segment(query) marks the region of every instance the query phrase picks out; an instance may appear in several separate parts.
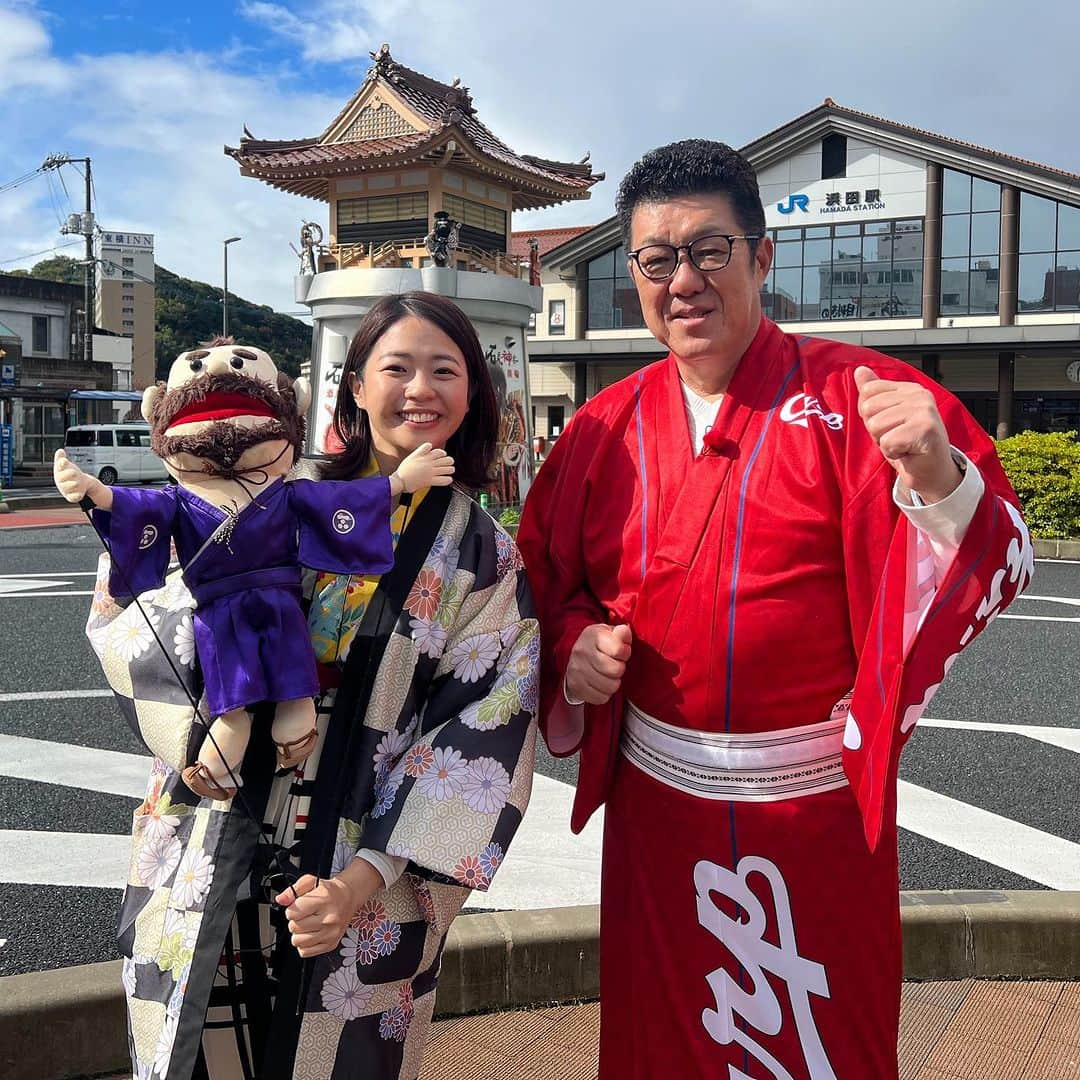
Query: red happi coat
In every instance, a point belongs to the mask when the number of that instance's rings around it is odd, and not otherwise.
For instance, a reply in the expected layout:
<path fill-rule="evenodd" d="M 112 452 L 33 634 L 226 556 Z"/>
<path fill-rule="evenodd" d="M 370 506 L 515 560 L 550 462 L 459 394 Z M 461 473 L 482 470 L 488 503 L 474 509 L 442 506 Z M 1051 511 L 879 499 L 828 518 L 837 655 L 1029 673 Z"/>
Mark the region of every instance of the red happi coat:
<path fill-rule="evenodd" d="M 529 495 L 519 536 L 539 610 L 544 644 L 541 725 L 557 753 L 581 752 L 572 824 L 576 832 L 606 800 L 601 955 L 602 1077 L 886 1077 L 894 1073 L 900 973 L 895 826 L 896 774 L 900 749 L 956 654 L 1026 585 L 1032 570 L 1032 545 L 990 440 L 953 396 L 900 361 L 854 346 L 785 334 L 765 318 L 726 391 L 702 454 L 694 458 L 677 367 L 670 356 L 604 391 L 579 410 L 541 469 Z M 850 787 L 770 804 L 710 801 L 670 789 L 638 770 L 618 753 L 625 702 L 674 727 L 713 732 L 770 732 L 823 722 L 853 688 L 842 759 Z M 892 502 L 893 472 L 858 417 L 853 370 L 862 363 L 884 378 L 919 381 L 933 390 L 951 441 L 980 469 L 986 488 L 958 552 L 932 596 L 925 592 L 926 545 Z M 607 705 L 585 708 L 583 732 L 566 727 L 561 687 L 571 648 L 585 626 L 629 622 L 634 644 L 621 694 Z M 739 945 L 756 908 L 761 922 L 756 954 Z M 776 972 L 795 957 L 784 995 Z"/>

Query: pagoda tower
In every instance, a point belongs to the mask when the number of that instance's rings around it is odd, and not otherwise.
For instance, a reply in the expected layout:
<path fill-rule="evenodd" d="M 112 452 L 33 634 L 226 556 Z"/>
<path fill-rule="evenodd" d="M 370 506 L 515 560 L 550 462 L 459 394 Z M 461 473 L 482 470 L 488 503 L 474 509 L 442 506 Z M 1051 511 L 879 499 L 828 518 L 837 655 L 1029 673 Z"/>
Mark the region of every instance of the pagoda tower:
<path fill-rule="evenodd" d="M 382 295 L 421 288 L 453 298 L 471 318 L 488 353 L 498 388 L 505 381 L 504 406 L 519 416 L 529 417 L 524 331 L 531 313 L 540 309 L 540 289 L 528 281 L 527 266 L 510 253 L 511 211 L 540 208 L 586 197 L 602 177 L 587 161 L 564 163 L 516 153 L 479 121 L 467 86 L 439 82 L 396 62 L 385 44 L 372 56 L 373 64 L 359 89 L 319 137 L 283 141 L 259 140 L 245 134 L 238 148 L 224 147 L 245 174 L 282 190 L 329 203 L 329 221 L 324 243 L 321 224 L 310 222 L 303 229 L 295 298 L 311 308 L 314 324 L 312 375 L 315 398 L 311 450 L 322 451 L 341 366 L 351 337 L 364 313 Z M 521 457 L 519 483 L 503 484 L 503 502 L 521 498 L 532 474 L 528 432 L 516 436 L 502 458 Z"/>

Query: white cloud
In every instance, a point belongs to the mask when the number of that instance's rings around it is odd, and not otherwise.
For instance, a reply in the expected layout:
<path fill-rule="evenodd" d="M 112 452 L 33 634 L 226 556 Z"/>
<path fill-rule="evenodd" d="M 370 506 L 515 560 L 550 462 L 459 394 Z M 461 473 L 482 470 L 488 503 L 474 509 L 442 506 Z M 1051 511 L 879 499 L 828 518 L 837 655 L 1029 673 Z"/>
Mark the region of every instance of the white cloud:
<path fill-rule="evenodd" d="M 8 164 L 0 184 L 58 151 L 92 156 L 101 221 L 106 227 L 156 233 L 158 262 L 176 271 L 214 283 L 220 281 L 222 237 L 243 236 L 230 252 L 230 285 L 248 298 L 291 311 L 294 257 L 289 248 L 305 215 L 326 223 L 326 205 L 275 191 L 247 177 L 222 152 L 223 144 L 237 145 L 243 123 L 261 138 L 293 138 L 321 133 L 362 79 L 369 53 L 387 40 L 399 61 L 444 81 L 459 75 L 471 89 L 482 121 L 519 152 L 572 161 L 591 149 L 593 167 L 609 176 L 587 201 L 514 217 L 518 228 L 594 223 L 610 215 L 618 179 L 643 151 L 672 139 L 703 135 L 742 145 L 833 96 L 839 103 L 1080 172 L 1080 149 L 1070 137 L 1075 103 L 1073 43 L 1080 35 L 1080 4 L 1060 5 L 1027 28 L 1016 25 L 1015 6 L 1002 0 L 909 0 L 900 19 L 886 20 L 887 6 L 824 0 L 812 5 L 774 0 L 739 7 L 708 0 L 684 0 L 676 9 L 602 0 L 551 0 L 541 7 L 495 0 L 309 0 L 241 0 L 233 39 L 198 51 L 151 51 L 59 57 L 51 42 L 49 17 L 27 3 L 0 13 L 5 59 L 0 68 L 0 115 Z M 0 229 L 10 255 L 39 250 L 58 238 L 45 184 L 40 181 L 0 195 Z M 81 186 L 68 174 L 74 203 L 81 203 Z"/>

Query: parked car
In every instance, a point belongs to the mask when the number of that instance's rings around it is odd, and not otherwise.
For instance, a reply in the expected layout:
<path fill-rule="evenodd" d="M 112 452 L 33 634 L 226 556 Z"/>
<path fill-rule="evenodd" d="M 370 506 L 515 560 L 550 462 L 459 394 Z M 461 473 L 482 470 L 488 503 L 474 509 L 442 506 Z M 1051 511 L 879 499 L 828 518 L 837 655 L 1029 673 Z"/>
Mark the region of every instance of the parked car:
<path fill-rule="evenodd" d="M 169 479 L 164 464 L 151 449 L 149 428 L 147 424 L 129 423 L 125 424 L 90 424 L 69 428 L 65 435 L 65 451 L 68 457 L 86 472 L 95 476 L 104 483 L 162 481 Z"/>

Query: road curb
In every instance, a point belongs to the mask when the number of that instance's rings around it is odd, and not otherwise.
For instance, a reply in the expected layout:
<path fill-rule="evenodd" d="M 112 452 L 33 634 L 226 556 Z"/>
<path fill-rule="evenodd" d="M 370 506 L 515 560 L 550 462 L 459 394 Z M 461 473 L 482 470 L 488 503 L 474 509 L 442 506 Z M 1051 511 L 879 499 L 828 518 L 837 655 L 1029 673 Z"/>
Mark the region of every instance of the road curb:
<path fill-rule="evenodd" d="M 1080 540 L 1054 539 L 1033 539 L 1034 554 L 1036 558 L 1080 561 Z"/>
<path fill-rule="evenodd" d="M 921 891 L 901 893 L 906 979 L 951 980 L 967 978 L 1080 980 L 1080 892 L 1012 891 Z M 500 1010 L 594 998 L 598 995 L 599 911 L 594 906 L 460 916 L 451 929 L 445 949 L 436 1010 L 441 1015 Z M 8 1080 L 65 1080 L 124 1068 L 127 1061 L 126 1028 L 119 960 L 0 979 L 0 1074 Z"/>

